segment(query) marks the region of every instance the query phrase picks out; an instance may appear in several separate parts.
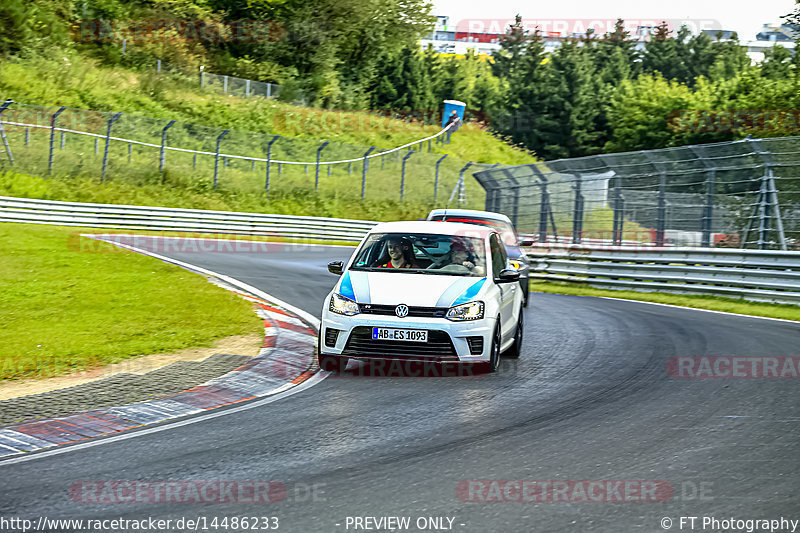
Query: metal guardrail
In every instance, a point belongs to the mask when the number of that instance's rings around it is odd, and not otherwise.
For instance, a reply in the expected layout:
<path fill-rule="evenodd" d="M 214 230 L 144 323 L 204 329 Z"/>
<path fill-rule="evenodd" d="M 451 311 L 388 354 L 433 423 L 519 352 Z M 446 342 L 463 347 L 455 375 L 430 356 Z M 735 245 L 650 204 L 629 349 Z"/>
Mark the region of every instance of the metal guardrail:
<path fill-rule="evenodd" d="M 592 287 L 720 296 L 775 303 L 800 304 L 800 252 L 737 249 L 661 248 L 589 247 L 585 246 L 541 244 L 525 249 L 531 260 L 531 277 L 547 280 L 586 283 Z"/>
<path fill-rule="evenodd" d="M 377 222 L 343 219 L 203 210 L 88 203 L 77 203 L 10 197 L 0 197 L 0 222 L 32 223 L 137 230 L 173 231 L 276 236 L 290 238 L 302 238 L 337 241 L 358 242 Z"/>
<path fill-rule="evenodd" d="M 800 304 L 800 252 L 760 250 L 691 248 L 638 248 L 615 246 L 585 246 L 541 243 L 525 249 L 531 261 L 531 277 L 548 280 L 586 283 L 596 287 L 723 296 L 778 303 Z M 378 222 L 358 220 L 174 208 L 67 202 L 0 196 L 0 222 L 32 223 L 135 230 L 175 231 L 205 233 L 219 233 L 358 242 Z"/>

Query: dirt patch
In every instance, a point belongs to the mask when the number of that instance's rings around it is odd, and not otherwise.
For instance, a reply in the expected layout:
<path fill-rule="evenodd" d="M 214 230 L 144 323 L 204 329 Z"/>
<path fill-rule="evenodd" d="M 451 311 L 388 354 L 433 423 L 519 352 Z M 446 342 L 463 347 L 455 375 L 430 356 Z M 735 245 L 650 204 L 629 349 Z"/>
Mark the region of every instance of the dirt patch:
<path fill-rule="evenodd" d="M 263 343 L 263 334 L 231 336 L 217 341 L 210 347 L 189 349 L 171 353 L 155 354 L 137 357 L 88 371 L 44 379 L 25 379 L 0 381 L 0 401 L 35 394 L 43 393 L 88 383 L 123 373 L 141 375 L 166 366 L 178 361 L 202 361 L 218 353 L 232 354 L 252 357 L 258 355 Z"/>

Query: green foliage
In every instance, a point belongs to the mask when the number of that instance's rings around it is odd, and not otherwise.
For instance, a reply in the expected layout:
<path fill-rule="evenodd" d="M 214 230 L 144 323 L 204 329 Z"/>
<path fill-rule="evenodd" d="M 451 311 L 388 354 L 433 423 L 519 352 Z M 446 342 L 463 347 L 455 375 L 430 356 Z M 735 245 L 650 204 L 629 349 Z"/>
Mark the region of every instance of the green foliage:
<path fill-rule="evenodd" d="M 71 15 L 72 3 L 67 0 L 3 0 L 0 4 L 0 58 L 9 54 L 22 54 L 29 55 L 53 46 L 66 46 L 68 42 L 67 21 Z"/>

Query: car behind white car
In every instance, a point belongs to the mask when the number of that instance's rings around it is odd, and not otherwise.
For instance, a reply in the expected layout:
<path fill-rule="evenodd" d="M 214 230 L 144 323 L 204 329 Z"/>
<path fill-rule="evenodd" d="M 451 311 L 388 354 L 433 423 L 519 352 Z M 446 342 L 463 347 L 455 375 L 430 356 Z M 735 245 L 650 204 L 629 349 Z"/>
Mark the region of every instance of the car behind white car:
<path fill-rule="evenodd" d="M 497 371 L 502 350 L 512 357 L 520 356 L 523 330 L 522 295 L 519 283 L 519 272 L 511 266 L 499 233 L 491 229 L 473 225 L 442 222 L 391 222 L 377 225 L 367 235 L 346 264 L 340 261 L 329 263 L 328 269 L 342 276 L 323 303 L 319 343 L 319 363 L 324 370 L 343 370 L 348 359 L 368 360 L 383 359 L 411 361 L 487 363 L 491 371 Z"/>

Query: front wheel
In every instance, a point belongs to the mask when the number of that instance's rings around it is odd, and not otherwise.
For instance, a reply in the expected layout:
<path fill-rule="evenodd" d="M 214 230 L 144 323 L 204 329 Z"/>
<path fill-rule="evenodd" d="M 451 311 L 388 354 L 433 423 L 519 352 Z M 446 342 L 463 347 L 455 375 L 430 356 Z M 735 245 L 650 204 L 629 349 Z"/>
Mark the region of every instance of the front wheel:
<path fill-rule="evenodd" d="M 517 322 L 515 337 L 513 345 L 510 347 L 505 355 L 511 358 L 519 358 L 521 354 L 524 328 L 524 306 L 521 306 L 519 313 L 518 324 Z"/>
<path fill-rule="evenodd" d="M 335 373 L 342 373 L 346 368 L 348 361 L 347 357 L 324 355 L 319 355 L 318 357 L 320 369 Z"/>
<path fill-rule="evenodd" d="M 489 366 L 489 372 L 493 373 L 498 371 L 500 364 L 501 355 L 500 348 L 501 344 L 500 323 L 499 317 L 497 325 L 494 332 L 491 346 Z"/>
<path fill-rule="evenodd" d="M 522 290 L 523 294 L 523 307 L 526 308 L 528 307 L 529 299 L 529 294 L 530 290 L 529 285 L 529 279 L 525 278 L 523 283 L 521 285 Z"/>

